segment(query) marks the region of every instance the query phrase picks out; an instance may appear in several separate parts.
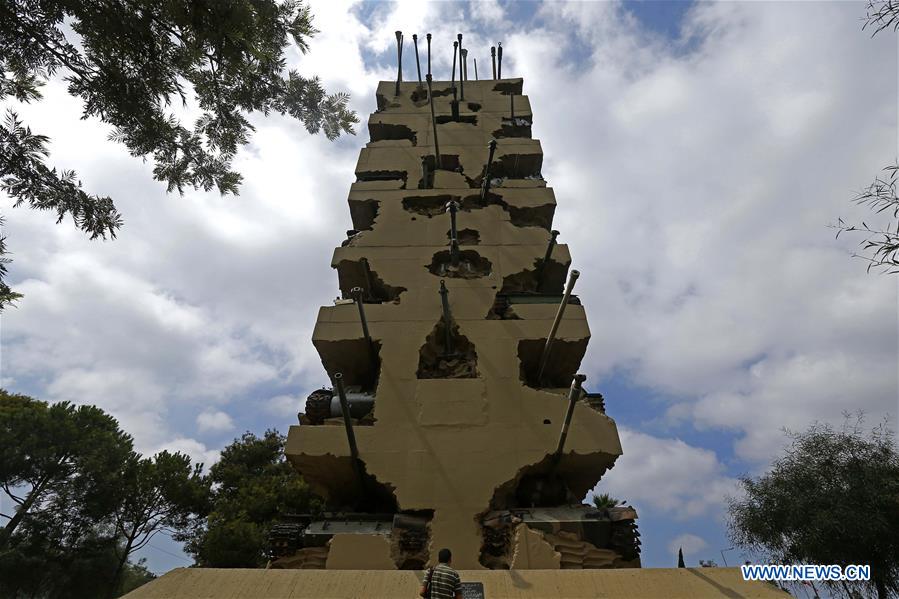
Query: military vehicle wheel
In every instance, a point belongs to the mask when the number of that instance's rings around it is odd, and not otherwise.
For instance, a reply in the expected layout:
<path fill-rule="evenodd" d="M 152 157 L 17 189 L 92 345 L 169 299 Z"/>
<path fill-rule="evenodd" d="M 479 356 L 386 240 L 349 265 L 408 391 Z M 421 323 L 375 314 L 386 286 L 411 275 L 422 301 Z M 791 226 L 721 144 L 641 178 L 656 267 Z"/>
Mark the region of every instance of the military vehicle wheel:
<path fill-rule="evenodd" d="M 325 420 L 331 416 L 331 400 L 333 395 L 332 391 L 321 389 L 312 393 L 307 397 L 305 411 L 306 416 L 312 424 L 322 424 Z"/>

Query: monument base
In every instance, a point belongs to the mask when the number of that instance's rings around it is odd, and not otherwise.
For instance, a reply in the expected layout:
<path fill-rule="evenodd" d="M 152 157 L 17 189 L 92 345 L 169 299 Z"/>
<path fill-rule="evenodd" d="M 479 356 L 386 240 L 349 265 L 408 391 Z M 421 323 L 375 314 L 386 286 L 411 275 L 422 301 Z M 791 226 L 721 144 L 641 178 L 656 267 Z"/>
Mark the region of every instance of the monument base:
<path fill-rule="evenodd" d="M 786 598 L 790 596 L 767 583 L 743 581 L 739 568 L 681 568 L 661 569 L 646 568 L 640 569 L 554 570 L 494 570 L 460 571 L 461 580 L 472 584 L 466 585 L 466 599 L 533 598 L 591 599 L 599 597 L 606 599 L 656 599 L 739 598 L 747 599 Z M 418 571 L 288 570 L 178 568 L 126 595 L 127 599 L 358 599 L 418 597 L 424 573 Z"/>

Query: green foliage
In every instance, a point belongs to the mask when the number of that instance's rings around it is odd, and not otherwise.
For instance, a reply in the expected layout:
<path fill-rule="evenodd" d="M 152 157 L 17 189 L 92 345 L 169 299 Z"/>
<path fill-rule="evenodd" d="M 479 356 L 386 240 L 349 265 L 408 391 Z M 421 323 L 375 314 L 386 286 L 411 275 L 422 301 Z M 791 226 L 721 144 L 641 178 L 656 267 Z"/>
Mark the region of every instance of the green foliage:
<path fill-rule="evenodd" d="M 851 564 L 870 564 L 872 571 L 872 584 L 880 597 L 886 597 L 888 592 L 899 592 L 899 457 L 892 432 L 882 425 L 866 436 L 858 422 L 850 427 L 848 421 L 839 431 L 828 425 L 815 424 L 803 433 L 789 433 L 792 442 L 783 456 L 773 462 L 771 470 L 759 478 L 741 478 L 744 498 L 730 500 L 730 534 L 735 543 L 776 563 Z"/>
<path fill-rule="evenodd" d="M 609 494 L 603 493 L 604 494 L 594 495 L 592 499 L 594 506 L 599 509 L 606 509 L 618 506 L 623 502 L 615 498 L 612 498 Z"/>
<path fill-rule="evenodd" d="M 881 228 L 877 227 L 873 228 L 863 221 L 860 225 L 848 225 L 840 218 L 837 227 L 837 237 L 844 232 L 863 232 L 867 237 L 859 243 L 866 255 L 855 255 L 868 261 L 867 271 L 877 267 L 889 274 L 899 274 L 899 196 L 897 196 L 897 175 L 899 175 L 899 164 L 885 167 L 886 176 L 876 178 L 869 187 L 857 195 L 854 201 L 861 205 L 866 205 L 877 214 L 887 213 L 893 223 Z"/>
<path fill-rule="evenodd" d="M 209 479 L 212 486 L 212 508 L 206 522 L 201 522 L 189 533 L 181 537 L 186 543 L 186 549 L 195 556 L 198 565 L 209 567 L 260 567 L 266 564 L 267 536 L 270 525 L 282 514 L 315 512 L 321 510 L 321 503 L 301 477 L 297 475 L 284 456 L 285 437 L 270 429 L 261 438 L 248 432 L 223 450 L 219 461 L 210 470 Z"/>
<path fill-rule="evenodd" d="M 285 50 L 293 45 L 305 54 L 309 38 L 316 34 L 308 7 L 292 0 L 227 0 L 212 2 L 125 0 L 114 3 L 97 0 L 6 0 L 0 6 L 0 101 L 13 97 L 23 103 L 41 100 L 40 88 L 52 75 L 63 75 L 70 94 L 83 100 L 83 118 L 94 117 L 115 128 L 111 138 L 125 145 L 133 156 L 154 159 L 154 178 L 167 184 L 168 191 L 192 188 L 236 194 L 242 177 L 230 167 L 237 150 L 248 141 L 253 128 L 247 118 L 250 112 L 278 112 L 301 121 L 310 133 L 323 132 L 330 140 L 352 130 L 359 118 L 347 108 L 347 93 L 327 94 L 317 77 L 305 78 L 286 67 Z M 18 204 L 55 212 L 60 220 L 68 213 L 91 238 L 113 236 L 123 222 L 111 199 L 85 193 L 74 172 L 46 166 L 48 137 L 33 133 L 11 110 L 0 132 L 0 187 Z M 192 125 L 182 123 L 171 108 L 175 101 L 185 105 L 193 98 L 200 115 Z M 0 287 L 0 310 L 6 302 Z"/>
<path fill-rule="evenodd" d="M 151 458 L 143 458 L 132 449 L 132 438 L 120 430 L 117 422 L 95 406 L 75 406 L 66 402 L 50 404 L 0 390 L 0 485 L 13 509 L 0 514 L 7 521 L 0 533 L 0 597 L 111 597 L 149 577 L 144 567 L 127 563 L 130 554 L 144 546 L 160 531 L 176 532 L 208 509 L 208 484 L 187 456 L 162 452 Z"/>

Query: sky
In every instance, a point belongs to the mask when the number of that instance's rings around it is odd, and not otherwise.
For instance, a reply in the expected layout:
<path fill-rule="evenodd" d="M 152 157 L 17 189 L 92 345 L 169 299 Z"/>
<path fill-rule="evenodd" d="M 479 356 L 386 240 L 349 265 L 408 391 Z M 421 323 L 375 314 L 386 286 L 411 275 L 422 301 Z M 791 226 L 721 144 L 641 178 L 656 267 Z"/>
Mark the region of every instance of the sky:
<path fill-rule="evenodd" d="M 346 200 L 359 150 L 365 145 L 377 81 L 395 78 L 395 31 L 434 35 L 434 72 L 449 74 L 454 36 L 459 31 L 486 74 L 491 43 L 503 41 L 503 74 L 522 78 L 534 112 L 533 135 L 544 147 L 543 174 L 558 200 L 554 225 L 570 248 L 593 337 L 581 369 L 618 424 L 624 454 L 597 487 L 638 508 L 645 566 L 672 567 L 681 546 L 689 566 L 706 559 L 733 565 L 747 559 L 726 540 L 726 498 L 739 495 L 738 477 L 761 475 L 786 444 L 783 429 L 802 430 L 815 421 L 841 424 L 845 412 L 864 411 L 869 426 L 887 420 L 895 430 L 899 404 L 897 278 L 866 272 L 863 260 L 851 257 L 862 238 L 833 235 L 836 220 L 878 222 L 850 199 L 897 156 L 897 55 L 895 34 L 863 32 L 864 2 L 348 2 L 310 1 L 318 33 L 305 56 L 291 48 L 287 61 L 303 73 L 319 75 L 329 91 L 348 91 L 361 120 L 356 134 L 331 143 L 286 117 L 251 115 L 257 133 L 234 161 L 245 180 L 239 197 L 200 192 L 166 195 L 164 184 L 152 180 L 152 167 L 107 139 L 109 128 L 96 120 L 79 121 L 81 106 L 58 81 L 47 84 L 43 103 L 14 107 L 35 131 L 51 136 L 51 164 L 77 171 L 87 191 L 113 197 L 126 223 L 115 241 L 90 241 L 67 220 L 56 226 L 54 215 L 11 206 L 10 198 L 0 197 L 8 248 L 14 253 L 8 280 L 25 298 L 0 319 L 0 383 L 9 390 L 50 401 L 92 402 L 115 416 L 143 453 L 177 449 L 208 465 L 242 431 L 288 430 L 308 393 L 328 382 L 310 340 L 317 312 L 339 293 L 330 255 L 351 227 Z M 191 563 L 175 543 L 160 536 L 141 554 L 156 573 Z M 412 60 L 406 60 L 406 80 L 415 77 Z"/>

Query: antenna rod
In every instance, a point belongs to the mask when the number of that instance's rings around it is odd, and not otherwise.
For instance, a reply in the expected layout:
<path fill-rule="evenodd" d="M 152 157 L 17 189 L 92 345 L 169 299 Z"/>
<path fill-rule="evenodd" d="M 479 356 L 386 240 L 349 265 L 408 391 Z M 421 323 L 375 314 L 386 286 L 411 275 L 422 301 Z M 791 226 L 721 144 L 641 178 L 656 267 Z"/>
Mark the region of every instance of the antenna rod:
<path fill-rule="evenodd" d="M 490 188 L 490 172 L 495 150 L 497 146 L 497 141 L 492 138 L 488 145 L 489 150 L 488 159 L 485 168 L 484 178 L 482 186 L 480 200 L 485 200 Z"/>
<path fill-rule="evenodd" d="M 464 82 L 462 76 L 462 66 L 461 62 L 463 49 L 462 46 L 462 33 L 457 34 L 459 52 L 460 54 L 460 76 L 459 80 L 460 86 L 460 100 L 463 101 L 465 100 L 464 93 Z"/>
<path fill-rule="evenodd" d="M 566 287 L 565 292 L 554 320 L 552 326 L 542 353 L 537 378 L 537 385 L 542 384 L 544 372 L 549 358 L 551 349 L 560 323 L 571 296 L 572 291 L 580 273 L 576 270 L 572 270 Z"/>
<path fill-rule="evenodd" d="M 442 306 L 445 329 L 445 349 L 446 355 L 453 354 L 452 333 L 452 317 L 450 311 L 448 300 L 448 289 L 446 288 L 444 280 L 441 280 L 439 293 L 441 297 Z"/>
<path fill-rule="evenodd" d="M 395 33 L 397 42 L 398 60 L 398 71 L 396 83 L 395 93 L 396 97 L 400 95 L 400 85 L 402 81 L 402 57 L 403 35 L 401 31 L 396 31 Z"/>
<path fill-rule="evenodd" d="M 493 46 L 490 48 L 491 52 L 492 66 L 492 70 L 493 80 L 497 79 L 496 51 L 496 47 Z"/>
<path fill-rule="evenodd" d="M 442 163 L 439 150 L 435 113 L 432 89 L 432 77 L 429 72 L 426 77 L 432 122 L 434 139 L 435 161 L 435 171 L 440 168 Z"/>
<path fill-rule="evenodd" d="M 419 54 L 417 44 L 417 34 L 413 34 L 412 37 L 415 51 L 416 63 L 418 79 L 420 85 L 422 81 L 421 72 L 419 58 Z"/>
<path fill-rule="evenodd" d="M 430 75 L 431 73 L 431 41 L 432 37 L 431 33 L 426 33 L 427 47 L 427 74 Z"/>
<path fill-rule="evenodd" d="M 497 48 L 498 56 L 498 78 L 502 80 L 502 75 L 501 71 L 502 65 L 502 58 L 503 50 L 500 42 L 498 42 L 498 50 Z"/>

